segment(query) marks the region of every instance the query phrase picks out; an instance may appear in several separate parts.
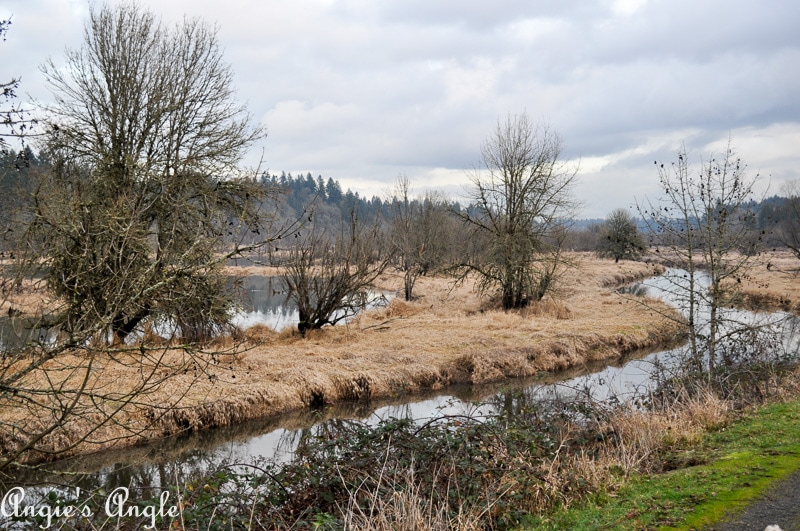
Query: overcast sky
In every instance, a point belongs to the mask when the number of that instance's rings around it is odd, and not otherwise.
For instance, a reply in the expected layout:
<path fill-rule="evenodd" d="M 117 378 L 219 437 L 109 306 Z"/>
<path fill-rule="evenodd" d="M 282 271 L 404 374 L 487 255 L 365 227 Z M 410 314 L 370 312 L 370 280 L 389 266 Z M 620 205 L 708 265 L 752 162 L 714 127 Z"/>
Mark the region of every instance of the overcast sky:
<path fill-rule="evenodd" d="M 576 194 L 584 205 L 581 217 L 604 217 L 610 210 L 658 193 L 654 161 L 670 161 L 683 143 L 698 164 L 702 156 L 721 151 L 729 137 L 754 176 L 759 173 L 772 194 L 779 192 L 783 182 L 800 178 L 800 3 L 795 0 L 314 0 L 140 0 L 169 23 L 188 15 L 217 25 L 225 56 L 235 70 L 238 93 L 256 120 L 264 123 L 269 135 L 248 158 L 252 165 L 263 152 L 265 169 L 330 177 L 367 196 L 384 193 L 400 173 L 406 173 L 417 191 L 437 187 L 455 198 L 462 194 L 468 170 L 479 162 L 480 146 L 500 117 L 523 112 L 548 123 L 563 136 L 566 157 L 581 164 Z M 61 63 L 66 47 L 77 48 L 90 7 L 85 0 L 0 0 L 0 18 L 14 17 L 6 42 L 0 44 L 0 80 L 22 76 L 21 93 L 43 101 L 49 99 L 38 66 L 49 57 Z"/>

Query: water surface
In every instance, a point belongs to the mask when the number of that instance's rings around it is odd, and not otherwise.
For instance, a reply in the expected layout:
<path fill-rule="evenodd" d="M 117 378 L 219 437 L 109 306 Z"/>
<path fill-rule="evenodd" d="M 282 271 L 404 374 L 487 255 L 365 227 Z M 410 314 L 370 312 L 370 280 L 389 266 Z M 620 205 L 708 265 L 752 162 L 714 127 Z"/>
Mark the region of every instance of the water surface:
<path fill-rule="evenodd" d="M 686 354 L 686 348 L 681 347 L 657 352 L 638 352 L 616 362 L 588 365 L 540 378 L 522 379 L 487 385 L 451 387 L 442 391 L 388 400 L 339 404 L 320 410 L 306 410 L 279 416 L 167 439 L 136 448 L 99 453 L 58 463 L 55 467 L 75 475 L 68 479 L 88 490 L 101 486 L 110 489 L 123 485 L 145 488 L 173 484 L 181 478 L 207 472 L 224 463 L 245 463 L 259 457 L 281 461 L 290 459 L 295 449 L 310 437 L 320 436 L 340 423 L 356 420 L 374 423 L 386 418 L 410 418 L 421 422 L 439 415 L 479 415 L 514 409 L 519 401 L 570 399 L 579 396 L 595 400 L 634 401 L 647 396 L 654 369 L 672 366 Z M 778 341 L 782 351 L 794 355 L 798 352 L 798 318 L 782 312 L 765 314 L 725 309 L 723 321 L 745 323 Z M 275 322 L 292 322 L 292 310 L 285 306 L 286 295 L 272 277 L 246 277 L 244 285 L 253 298 L 241 319 L 260 319 L 266 315 Z M 686 277 L 682 270 L 669 270 L 665 274 L 627 288 L 632 297 L 659 297 L 685 312 L 684 295 L 679 288 Z M 701 306 L 698 311 L 699 327 L 707 326 L 703 319 L 708 309 Z M 51 482 L 56 481 L 53 476 L 37 480 Z M 701 290 L 707 280 L 699 278 Z"/>

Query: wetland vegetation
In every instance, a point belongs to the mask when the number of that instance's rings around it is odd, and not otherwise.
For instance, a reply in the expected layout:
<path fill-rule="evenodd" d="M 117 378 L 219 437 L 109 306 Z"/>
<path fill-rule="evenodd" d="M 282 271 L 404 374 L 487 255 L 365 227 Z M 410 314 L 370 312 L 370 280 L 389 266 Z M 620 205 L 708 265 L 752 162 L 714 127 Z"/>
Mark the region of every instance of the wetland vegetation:
<path fill-rule="evenodd" d="M 640 202 L 635 217 L 615 210 L 604 223 L 575 228 L 577 167 L 562 158 L 562 139 L 556 131 L 522 113 L 501 117 L 480 148 L 481 162 L 470 175 L 469 202 L 464 206 L 433 192 L 414 198 L 409 179 L 401 177 L 390 197 L 366 199 L 329 179 L 283 175 L 241 168 L 242 154 L 265 135 L 234 96 L 233 77 L 213 28 L 194 19 L 170 29 L 136 3 L 92 8 L 80 49 L 66 51 L 66 70 L 49 61 L 42 69 L 56 98 L 41 120 L 35 147 L 13 152 L 3 139 L 0 305 L 0 472 L 45 467 L 63 458 L 330 405 L 407 397 L 457 384 L 477 386 L 612 361 L 641 350 L 686 344 L 669 361 L 653 358 L 653 382 L 630 400 L 613 393 L 600 399 L 577 388 L 563 397 L 504 392 L 487 399 L 487 406 L 420 419 L 386 417 L 374 423 L 338 418 L 307 432 L 284 461 L 254 460 L 220 463 L 184 477 L 175 466 L 175 481 L 145 484 L 110 515 L 103 488 L 52 489 L 24 513 L 3 516 L 10 525 L 45 524 L 57 508 L 59 525 L 78 528 L 293 529 L 498 529 L 588 524 L 600 511 L 611 526 L 699 525 L 711 522 L 766 484 L 755 469 L 736 474 L 742 455 L 779 476 L 795 467 L 792 426 L 781 430 L 778 417 L 796 425 L 797 340 L 792 329 L 756 319 L 740 308 L 797 313 L 799 308 L 796 188 L 781 198 L 754 198 L 755 181 L 731 147 L 694 165 L 684 148 L 654 171 L 665 194 Z M 253 282 L 252 274 L 274 276 L 298 309 L 294 325 L 280 330 L 242 320 L 237 288 Z M 619 287 L 675 269 L 666 278 L 668 302 L 619 291 Z M 722 503 L 692 489 L 691 481 L 744 493 Z M 747 442 L 726 434 L 749 433 L 761 422 L 776 432 Z M 370 291 L 396 294 L 383 306 L 363 310 Z M 649 484 L 690 493 L 657 501 Z M 13 107 L 5 126 L 30 124 L 26 114 Z M 4 494 L 18 493 L 12 476 L 3 476 Z M 765 461 L 770 446 L 781 458 Z M 759 411 L 763 403 L 787 401 Z"/>

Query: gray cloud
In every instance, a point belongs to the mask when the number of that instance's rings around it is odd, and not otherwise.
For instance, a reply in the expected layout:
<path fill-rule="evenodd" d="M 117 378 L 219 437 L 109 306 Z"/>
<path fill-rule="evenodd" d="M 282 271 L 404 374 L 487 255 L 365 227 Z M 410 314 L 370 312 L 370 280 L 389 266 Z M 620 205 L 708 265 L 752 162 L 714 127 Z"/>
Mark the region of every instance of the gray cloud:
<path fill-rule="evenodd" d="M 270 134 L 248 160 L 255 161 L 264 148 L 266 166 L 275 171 L 311 171 L 372 192 L 386 188 L 401 171 L 424 186 L 440 186 L 455 193 L 479 155 L 479 145 L 499 117 L 525 111 L 548 122 L 563 135 L 568 156 L 581 160 L 581 180 L 576 192 L 586 203 L 585 216 L 600 217 L 615 207 L 630 204 L 638 195 L 657 192 L 652 160 L 670 158 L 682 142 L 699 154 L 731 136 L 744 159 L 772 178 L 777 190 L 783 179 L 797 178 L 800 105 L 796 96 L 800 88 L 800 38 L 793 26 L 800 17 L 800 5 L 792 0 L 743 1 L 635 0 L 462 1 L 398 0 L 316 0 L 276 1 L 144 0 L 144 4 L 170 21 L 189 14 L 218 25 L 226 56 L 235 70 L 239 94 Z M 49 56 L 59 59 L 65 46 L 77 46 L 89 4 L 72 0 L 10 0 L 0 13 L 14 13 L 14 25 L 6 43 L 0 43 L 4 76 L 23 75 L 23 89 L 40 98 L 47 97 L 35 67 Z"/>

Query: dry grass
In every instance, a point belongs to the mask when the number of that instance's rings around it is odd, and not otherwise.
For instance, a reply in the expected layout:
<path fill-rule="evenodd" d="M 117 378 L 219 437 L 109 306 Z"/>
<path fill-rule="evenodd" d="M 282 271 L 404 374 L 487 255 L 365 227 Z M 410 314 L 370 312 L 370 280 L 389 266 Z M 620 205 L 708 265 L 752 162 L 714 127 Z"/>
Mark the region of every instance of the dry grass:
<path fill-rule="evenodd" d="M 233 276 L 239 276 L 243 277 L 253 275 L 278 276 L 283 272 L 280 268 L 271 266 L 237 266 L 226 266 L 225 269 L 226 273 Z"/>
<path fill-rule="evenodd" d="M 643 472 L 653 472 L 651 466 L 660 466 L 661 460 L 653 457 L 667 446 L 695 444 L 706 430 L 723 425 L 728 421 L 731 405 L 709 391 L 690 397 L 685 397 L 669 406 L 647 411 L 632 408 L 616 410 L 600 430 L 609 434 L 608 442 L 603 445 L 598 462 L 600 468 L 620 470 L 626 475 L 636 471 Z"/>
<path fill-rule="evenodd" d="M 412 302 L 394 301 L 387 307 L 363 314 L 349 324 L 301 335 L 291 330 L 278 333 L 258 326 L 244 331 L 245 342 L 235 354 L 203 358 L 208 365 L 172 376 L 164 386 L 142 397 L 136 407 L 127 408 L 117 422 L 109 425 L 80 451 L 125 445 L 190 429 L 205 429 L 337 401 L 385 397 L 462 383 L 476 384 L 561 370 L 594 361 L 616 358 L 628 352 L 673 342 L 678 331 L 674 323 L 613 291 L 616 285 L 657 274 L 659 267 L 638 262 L 615 262 L 597 259 L 587 254 L 573 257 L 579 267 L 566 273 L 558 300 L 546 300 L 522 311 L 487 310 L 469 283 L 454 288 L 449 278 L 421 277 L 415 289 L 420 298 Z M 110 359 L 94 377 L 97 386 L 122 385 L 136 381 L 137 367 Z M 402 278 L 395 274 L 384 274 L 379 280 L 379 289 L 401 290 Z M 76 438 L 81 430 L 79 424 L 52 437 L 55 448 L 60 437 Z M 180 365 L 183 352 L 167 350 L 164 361 L 173 366 Z M 245 272 L 261 273 L 256 267 Z"/>
<path fill-rule="evenodd" d="M 704 392 L 691 397 L 686 396 L 669 405 L 647 411 L 622 407 L 613 410 L 608 417 L 592 428 L 591 433 L 604 435 L 593 444 L 582 443 L 580 451 L 558 452 L 550 461 L 543 464 L 537 472 L 537 476 L 543 478 L 531 500 L 531 512 L 545 513 L 557 505 L 565 507 L 584 500 L 586 495 L 602 491 L 613 492 L 624 483 L 624 478 L 634 473 L 662 472 L 665 465 L 663 454 L 670 449 L 690 447 L 698 442 L 706 430 L 723 426 L 730 420 L 732 405 L 719 398 L 713 392 Z M 566 432 L 561 437 L 562 445 L 568 444 L 575 435 Z M 581 434 L 581 427 L 575 427 L 576 433 Z"/>
<path fill-rule="evenodd" d="M 454 529 L 468 531 L 484 529 L 482 525 L 483 514 L 489 511 L 491 507 L 469 509 L 461 504 L 455 517 L 449 514 L 449 508 L 445 500 L 434 501 L 434 496 L 423 490 L 415 476 L 415 464 L 411 463 L 407 469 L 397 473 L 399 477 L 386 477 L 382 475 L 375 483 L 379 486 L 373 491 L 367 491 L 362 488 L 349 492 L 349 505 L 342 510 L 343 528 L 354 531 L 446 531 Z M 388 490 L 391 494 L 382 496 L 377 493 Z M 367 503 L 358 503 L 365 498 Z"/>
<path fill-rule="evenodd" d="M 750 310 L 773 311 L 780 310 L 800 315 L 800 261 L 792 253 L 783 250 L 764 253 L 758 257 L 747 278 L 743 279 L 741 288 L 743 293 L 742 305 Z"/>
<path fill-rule="evenodd" d="M 19 282 L 11 278 L 0 277 L 0 315 L 18 314 L 35 316 L 47 313 L 45 310 L 53 307 L 55 303 L 44 290 L 43 282 L 39 280 L 23 280 Z"/>

